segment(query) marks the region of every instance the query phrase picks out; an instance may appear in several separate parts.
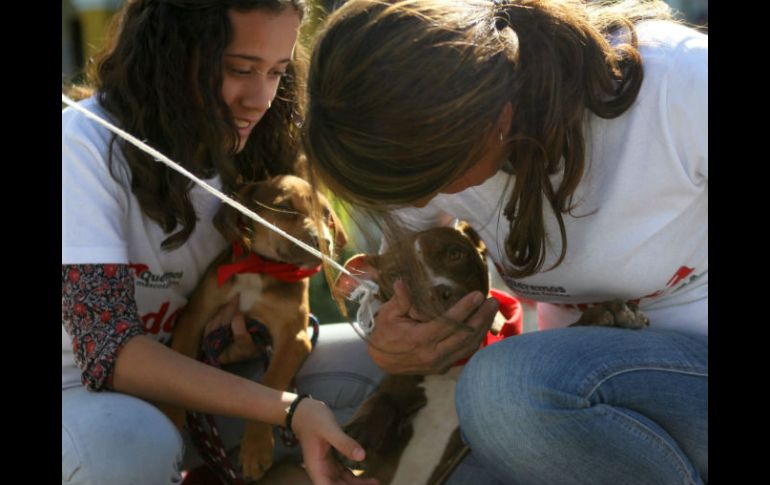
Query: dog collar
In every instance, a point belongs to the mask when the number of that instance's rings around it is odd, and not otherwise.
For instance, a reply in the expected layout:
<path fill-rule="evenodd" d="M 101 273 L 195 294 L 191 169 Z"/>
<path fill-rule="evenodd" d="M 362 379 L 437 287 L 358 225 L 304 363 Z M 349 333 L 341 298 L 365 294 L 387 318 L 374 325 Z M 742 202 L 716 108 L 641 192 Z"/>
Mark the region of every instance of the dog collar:
<path fill-rule="evenodd" d="M 302 268 L 293 264 L 270 261 L 261 257 L 254 253 L 250 252 L 246 257 L 233 263 L 220 265 L 217 270 L 218 282 L 218 286 L 221 286 L 234 275 L 248 273 L 267 274 L 279 280 L 286 282 L 298 282 L 319 272 L 322 265 L 312 268 Z M 239 243 L 233 242 L 232 249 L 235 256 L 237 259 L 245 252 Z"/>

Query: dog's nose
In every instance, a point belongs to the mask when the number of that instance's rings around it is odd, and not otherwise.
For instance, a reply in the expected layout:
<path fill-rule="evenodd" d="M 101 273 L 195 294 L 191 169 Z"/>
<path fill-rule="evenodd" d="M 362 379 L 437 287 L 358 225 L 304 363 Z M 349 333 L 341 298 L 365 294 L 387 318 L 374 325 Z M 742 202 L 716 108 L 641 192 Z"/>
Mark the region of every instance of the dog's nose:
<path fill-rule="evenodd" d="M 457 290 L 451 286 L 444 284 L 439 284 L 432 287 L 431 290 L 431 298 L 439 303 L 443 305 L 451 306 L 458 298 Z"/>

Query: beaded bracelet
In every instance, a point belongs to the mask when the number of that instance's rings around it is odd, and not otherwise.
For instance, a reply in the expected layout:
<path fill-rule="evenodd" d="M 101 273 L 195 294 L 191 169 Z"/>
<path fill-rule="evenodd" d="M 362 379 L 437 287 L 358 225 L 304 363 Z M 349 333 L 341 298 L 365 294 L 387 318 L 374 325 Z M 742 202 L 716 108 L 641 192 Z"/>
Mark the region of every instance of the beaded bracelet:
<path fill-rule="evenodd" d="M 308 398 L 313 399 L 309 394 L 303 394 L 296 397 L 289 407 L 287 411 L 285 428 L 293 433 L 293 430 L 291 426 L 294 413 L 298 405 L 303 399 Z"/>

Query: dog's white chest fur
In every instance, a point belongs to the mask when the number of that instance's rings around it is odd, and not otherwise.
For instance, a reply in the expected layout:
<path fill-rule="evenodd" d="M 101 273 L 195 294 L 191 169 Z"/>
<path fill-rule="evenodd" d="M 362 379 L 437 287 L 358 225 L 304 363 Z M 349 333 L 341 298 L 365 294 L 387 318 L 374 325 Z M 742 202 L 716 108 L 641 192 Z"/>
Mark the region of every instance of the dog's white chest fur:
<path fill-rule="evenodd" d="M 413 430 L 412 438 L 403 452 L 393 479 L 389 485 L 419 485 L 426 484 L 434 470 L 432 466 L 425 466 L 429 464 L 438 464 L 449 442 L 450 437 L 459 424 L 456 413 L 454 396 L 458 377 L 462 370 L 462 366 L 457 366 L 444 374 L 427 376 L 421 385 L 425 390 L 427 401 L 426 406 L 419 411 L 412 422 Z"/>
<path fill-rule="evenodd" d="M 236 293 L 240 293 L 240 311 L 245 313 L 257 303 L 261 301 L 262 295 L 262 276 L 259 274 L 236 274 L 235 281 L 227 297 L 228 301 L 234 297 Z"/>

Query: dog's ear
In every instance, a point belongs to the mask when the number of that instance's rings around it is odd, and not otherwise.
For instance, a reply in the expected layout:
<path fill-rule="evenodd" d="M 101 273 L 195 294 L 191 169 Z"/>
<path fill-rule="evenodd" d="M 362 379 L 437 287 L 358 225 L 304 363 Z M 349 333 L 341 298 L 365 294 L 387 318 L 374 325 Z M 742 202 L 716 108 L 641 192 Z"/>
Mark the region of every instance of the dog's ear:
<path fill-rule="evenodd" d="M 212 220 L 215 227 L 228 242 L 238 242 L 246 248 L 250 248 L 252 243 L 251 238 L 252 233 L 250 219 L 229 205 L 223 203 Z M 249 200 L 259 184 L 251 183 L 240 187 L 236 195 L 237 200 L 247 206 L 249 206 Z"/>
<path fill-rule="evenodd" d="M 456 224 L 455 228 L 462 233 L 472 241 L 481 255 L 485 257 L 487 252 L 487 248 L 485 244 L 478 234 L 466 221 L 460 221 Z"/>
<path fill-rule="evenodd" d="M 317 200 L 319 204 L 327 210 L 329 215 L 327 223 L 327 226 L 334 238 L 334 249 L 337 254 L 340 254 L 340 250 L 347 244 L 347 235 L 345 232 L 343 224 L 335 212 L 331 203 L 324 195 L 318 192 Z"/>
<path fill-rule="evenodd" d="M 333 211 L 330 206 L 330 217 L 329 228 L 333 235 L 334 233 L 335 243 L 335 247 L 337 251 L 341 250 L 347 243 L 347 235 L 344 229 L 344 227 L 341 221 L 336 214 L 334 210 Z"/>
<path fill-rule="evenodd" d="M 228 243 L 237 242 L 244 244 L 243 236 L 245 231 L 242 230 L 241 214 L 237 210 L 226 204 L 222 204 L 213 219 L 214 226 Z M 247 242 L 246 247 L 251 247 Z"/>
<path fill-rule="evenodd" d="M 376 282 L 379 278 L 379 272 L 377 268 L 378 257 L 364 254 L 358 254 L 347 260 L 344 266 L 349 272 L 358 277 Z M 360 284 L 348 274 L 341 273 L 337 278 L 334 284 L 334 292 L 347 299 Z"/>

